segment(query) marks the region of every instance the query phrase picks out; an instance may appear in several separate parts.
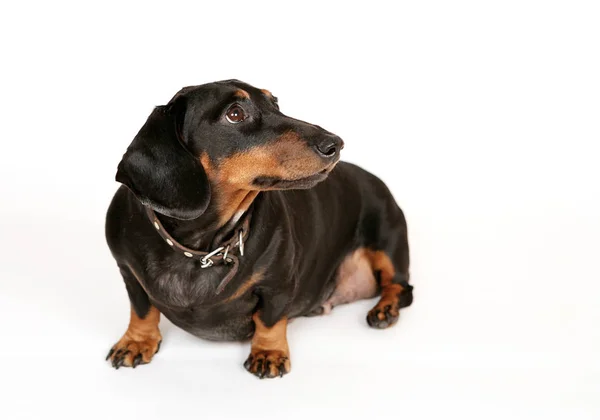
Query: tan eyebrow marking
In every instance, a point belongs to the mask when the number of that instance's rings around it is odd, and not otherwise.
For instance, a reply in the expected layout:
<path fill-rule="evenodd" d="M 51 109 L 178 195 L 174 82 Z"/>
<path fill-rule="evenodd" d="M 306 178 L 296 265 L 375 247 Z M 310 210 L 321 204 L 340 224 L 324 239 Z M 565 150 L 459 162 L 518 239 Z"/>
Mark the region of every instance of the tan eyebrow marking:
<path fill-rule="evenodd" d="M 234 95 L 235 96 L 242 99 L 250 99 L 250 97 L 249 93 L 242 89 L 237 89 Z"/>
<path fill-rule="evenodd" d="M 261 89 L 261 92 L 270 98 L 273 98 L 273 96 L 271 92 L 269 90 L 265 89 Z"/>

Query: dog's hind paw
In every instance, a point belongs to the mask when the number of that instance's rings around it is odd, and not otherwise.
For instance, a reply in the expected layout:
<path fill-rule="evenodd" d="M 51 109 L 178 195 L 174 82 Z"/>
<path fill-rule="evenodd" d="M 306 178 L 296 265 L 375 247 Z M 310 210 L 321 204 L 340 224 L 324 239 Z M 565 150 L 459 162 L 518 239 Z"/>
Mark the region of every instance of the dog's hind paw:
<path fill-rule="evenodd" d="M 373 308 L 367 315 L 367 321 L 368 325 L 374 328 L 382 329 L 389 327 L 393 325 L 398 321 L 399 317 L 399 309 L 397 305 L 391 304 L 383 305 L 380 303 Z"/>

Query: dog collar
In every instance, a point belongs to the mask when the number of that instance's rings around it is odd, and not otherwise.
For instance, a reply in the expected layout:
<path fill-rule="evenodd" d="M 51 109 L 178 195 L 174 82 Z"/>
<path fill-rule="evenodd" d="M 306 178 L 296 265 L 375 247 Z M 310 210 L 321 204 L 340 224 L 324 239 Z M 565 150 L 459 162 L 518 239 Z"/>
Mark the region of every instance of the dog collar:
<path fill-rule="evenodd" d="M 156 230 L 169 246 L 182 254 L 186 257 L 200 260 L 200 268 L 205 269 L 220 264 L 230 266 L 230 270 L 217 287 L 215 294 L 220 294 L 238 271 L 239 263 L 239 259 L 234 252 L 239 251 L 240 257 L 244 256 L 244 242 L 248 236 L 251 214 L 250 208 L 245 214 L 242 221 L 234 231 L 234 235 L 228 240 L 210 252 L 199 251 L 188 248 L 178 242 L 169 234 L 160 221 L 155 213 L 150 207 L 146 206 L 146 211 L 149 218 Z M 217 236 L 222 237 L 219 233 Z"/>

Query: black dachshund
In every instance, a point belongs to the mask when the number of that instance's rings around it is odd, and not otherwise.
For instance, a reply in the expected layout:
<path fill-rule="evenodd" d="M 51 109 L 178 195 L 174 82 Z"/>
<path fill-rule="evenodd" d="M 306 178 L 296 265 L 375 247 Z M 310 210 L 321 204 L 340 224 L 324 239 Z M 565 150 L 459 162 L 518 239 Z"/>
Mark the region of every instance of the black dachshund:
<path fill-rule="evenodd" d="M 105 230 L 108 244 L 124 279 L 131 304 L 131 319 L 127 331 L 107 355 L 115 368 L 149 363 L 162 342 L 158 326 L 161 313 L 179 327 L 199 337 L 214 340 L 253 340 L 245 368 L 261 378 L 281 376 L 290 371 L 290 355 L 286 338 L 287 321 L 295 317 L 327 313 L 336 305 L 381 295 L 381 299 L 367 315 L 367 322 L 373 328 L 385 328 L 397 322 L 400 308 L 412 304 L 412 288 L 409 284 L 409 253 L 405 218 L 385 184 L 373 175 L 351 164 L 338 162 L 344 141 L 322 128 L 283 115 L 272 93 L 232 80 L 184 88 L 166 105 L 155 108 L 123 156 L 115 179 L 124 185 L 117 192 L 108 211 Z"/>

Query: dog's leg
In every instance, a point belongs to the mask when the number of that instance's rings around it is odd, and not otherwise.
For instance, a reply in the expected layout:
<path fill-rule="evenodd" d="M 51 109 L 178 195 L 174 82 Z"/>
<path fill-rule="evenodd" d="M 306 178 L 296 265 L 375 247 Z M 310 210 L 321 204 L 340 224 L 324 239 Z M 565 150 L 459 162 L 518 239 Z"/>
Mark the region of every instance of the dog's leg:
<path fill-rule="evenodd" d="M 111 349 L 107 357 L 111 362 L 112 366 L 117 369 L 122 366 L 135 367 L 141 364 L 149 363 L 154 355 L 159 349 L 162 338 L 159 328 L 160 312 L 155 307 L 150 304 L 148 296 L 139 283 L 132 271 L 127 267 L 121 267 L 121 272 L 125 282 L 131 304 L 131 310 L 129 327 L 123 336 Z"/>
<path fill-rule="evenodd" d="M 412 291 L 413 287 L 408 284 L 409 277 L 408 266 L 408 247 L 406 246 L 398 251 L 395 259 L 397 270 L 388 255 L 383 251 L 374 251 L 370 252 L 371 265 L 376 275 L 377 280 L 381 289 L 381 297 L 379 301 L 372 310 L 370 310 L 367 316 L 367 323 L 372 327 L 382 329 L 393 325 L 398 321 L 400 308 L 409 306 L 412 302 L 413 298 Z"/>
<path fill-rule="evenodd" d="M 247 370 L 261 379 L 265 377 L 270 378 L 282 376 L 290 371 L 291 367 L 288 344 L 286 335 L 287 327 L 287 318 L 283 318 L 270 327 L 266 326 L 261 319 L 259 313 L 255 313 L 252 318 L 255 323 L 255 330 L 251 346 L 251 352 L 244 365 Z"/>

